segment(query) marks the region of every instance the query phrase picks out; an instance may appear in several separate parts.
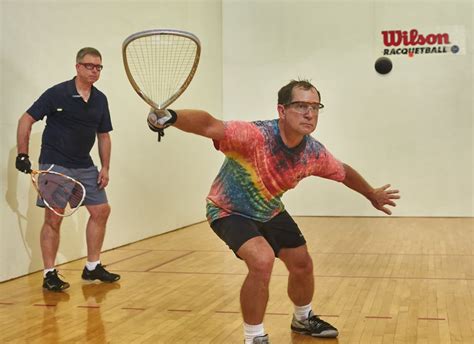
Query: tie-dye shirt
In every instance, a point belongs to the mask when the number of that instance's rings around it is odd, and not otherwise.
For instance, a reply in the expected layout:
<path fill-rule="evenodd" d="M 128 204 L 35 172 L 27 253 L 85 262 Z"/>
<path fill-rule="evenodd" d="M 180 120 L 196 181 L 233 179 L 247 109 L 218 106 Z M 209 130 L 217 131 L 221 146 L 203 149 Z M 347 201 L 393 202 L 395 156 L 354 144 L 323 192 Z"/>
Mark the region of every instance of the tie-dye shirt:
<path fill-rule="evenodd" d="M 213 142 L 216 148 L 224 153 L 226 157 L 224 162 L 212 185 L 207 200 L 207 217 L 209 222 L 232 214 L 236 214 L 262 222 L 266 222 L 284 210 L 284 206 L 281 200 L 282 195 L 288 190 L 294 188 L 301 179 L 312 175 L 343 182 L 345 175 L 345 171 L 341 162 L 335 159 L 325 147 L 311 136 L 307 135 L 297 147 L 289 148 L 282 141 L 277 119 L 272 120 L 251 122 L 233 121 L 225 122 L 225 139 Z"/>

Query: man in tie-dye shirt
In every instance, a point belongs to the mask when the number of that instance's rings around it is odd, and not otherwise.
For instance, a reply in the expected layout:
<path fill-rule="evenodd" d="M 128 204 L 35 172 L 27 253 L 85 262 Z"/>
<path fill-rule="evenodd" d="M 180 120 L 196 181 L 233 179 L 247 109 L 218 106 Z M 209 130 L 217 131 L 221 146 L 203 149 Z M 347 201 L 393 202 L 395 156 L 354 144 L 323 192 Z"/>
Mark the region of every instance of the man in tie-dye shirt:
<path fill-rule="evenodd" d="M 304 237 L 293 219 L 285 210 L 281 197 L 286 191 L 295 187 L 301 179 L 310 176 L 317 176 L 338 181 L 366 197 L 375 208 L 390 215 L 387 205 L 395 206 L 394 199 L 399 199 L 398 190 L 391 190 L 389 184 L 374 189 L 350 166 L 335 159 L 327 149 L 310 135 L 316 128 L 319 111 L 322 107 L 320 92 L 310 82 L 293 80 L 279 90 L 277 107 L 279 118 L 274 120 L 249 122 L 237 121 L 221 121 L 202 110 L 168 110 L 152 111 L 147 119 L 150 129 L 157 131 L 172 125 L 182 130 L 211 138 L 216 148 L 225 154 L 225 161 L 213 183 L 207 199 L 207 216 L 213 230 L 248 266 L 248 274 L 241 288 L 240 298 L 244 324 L 245 343 L 269 343 L 269 339 L 264 330 L 263 320 L 269 294 L 269 283 L 275 257 L 281 258 L 289 271 L 288 294 L 294 305 L 294 311 L 291 329 L 295 332 L 317 337 L 337 337 L 338 329 L 314 315 L 311 305 L 314 289 L 313 266 Z"/>

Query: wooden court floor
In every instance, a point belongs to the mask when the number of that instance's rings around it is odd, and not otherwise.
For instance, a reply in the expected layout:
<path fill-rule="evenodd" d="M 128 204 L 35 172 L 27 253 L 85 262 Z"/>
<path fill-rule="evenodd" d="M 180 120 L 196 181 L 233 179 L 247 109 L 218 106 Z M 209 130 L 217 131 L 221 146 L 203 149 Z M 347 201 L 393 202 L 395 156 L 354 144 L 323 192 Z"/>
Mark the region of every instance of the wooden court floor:
<path fill-rule="evenodd" d="M 287 272 L 280 260 L 276 263 L 271 283 L 270 298 L 264 325 L 273 344 L 294 343 L 474 343 L 474 218 L 350 218 L 298 217 L 297 221 L 306 237 L 314 261 L 316 290 L 313 306 L 316 312 L 340 330 L 339 338 L 330 340 L 315 339 L 290 333 L 292 306 L 286 295 Z M 243 343 L 242 319 L 239 310 L 239 289 L 246 273 L 245 267 L 214 234 L 206 223 L 201 223 L 106 252 L 101 257 L 109 269 L 122 275 L 122 280 L 115 284 L 87 284 L 80 280 L 84 259 L 60 266 L 60 272 L 71 285 L 67 293 L 43 292 L 41 286 L 42 277 L 40 272 L 0 284 L 0 343 Z"/>

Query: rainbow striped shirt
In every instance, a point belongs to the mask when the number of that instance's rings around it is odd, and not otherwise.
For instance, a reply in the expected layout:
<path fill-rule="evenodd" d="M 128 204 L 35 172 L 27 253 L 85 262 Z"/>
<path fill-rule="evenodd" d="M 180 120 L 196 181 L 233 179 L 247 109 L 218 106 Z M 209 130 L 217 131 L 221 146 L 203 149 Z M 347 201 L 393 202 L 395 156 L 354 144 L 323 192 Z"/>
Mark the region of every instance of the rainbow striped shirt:
<path fill-rule="evenodd" d="M 233 214 L 239 215 L 265 223 L 285 209 L 281 199 L 284 192 L 295 187 L 299 181 L 308 176 L 317 176 L 338 181 L 344 181 L 345 173 L 342 163 L 333 157 L 325 147 L 311 136 L 307 135 L 297 147 L 289 148 L 282 141 L 278 124 L 278 119 L 252 122 L 232 121 L 225 122 L 225 139 L 213 142 L 216 148 L 224 153 L 226 157 L 224 162 L 212 185 L 207 198 L 207 218 L 209 222 Z"/>

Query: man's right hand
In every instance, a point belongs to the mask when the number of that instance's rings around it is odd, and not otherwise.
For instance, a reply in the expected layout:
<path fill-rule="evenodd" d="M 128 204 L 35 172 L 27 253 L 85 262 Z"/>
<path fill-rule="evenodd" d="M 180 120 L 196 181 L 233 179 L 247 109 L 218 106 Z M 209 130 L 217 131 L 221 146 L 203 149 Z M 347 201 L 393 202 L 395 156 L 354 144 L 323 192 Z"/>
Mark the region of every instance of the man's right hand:
<path fill-rule="evenodd" d="M 177 115 L 175 111 L 166 109 L 162 109 L 158 110 L 154 109 L 151 109 L 148 116 L 147 121 L 149 128 L 153 131 L 157 132 L 175 123 L 177 119 Z"/>
<path fill-rule="evenodd" d="M 31 165 L 31 163 L 28 155 L 24 153 L 20 153 L 16 158 L 16 168 L 21 172 L 28 174 L 32 172 Z"/>

